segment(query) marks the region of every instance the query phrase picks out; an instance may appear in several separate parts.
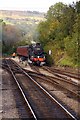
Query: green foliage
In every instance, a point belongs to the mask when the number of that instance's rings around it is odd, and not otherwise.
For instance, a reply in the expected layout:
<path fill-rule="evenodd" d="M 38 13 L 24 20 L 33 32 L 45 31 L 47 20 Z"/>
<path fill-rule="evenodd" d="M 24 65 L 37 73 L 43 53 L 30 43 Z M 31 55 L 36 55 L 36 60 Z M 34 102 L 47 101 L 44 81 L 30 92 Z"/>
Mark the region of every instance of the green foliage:
<path fill-rule="evenodd" d="M 3 19 L 0 19 L 0 23 L 4 22 L 3 21 Z"/>
<path fill-rule="evenodd" d="M 48 66 L 50 66 L 54 64 L 53 54 L 52 45 L 49 43 L 48 42 L 44 48 L 44 50 L 46 54 L 46 62 Z M 52 55 L 49 55 L 49 51 L 50 49 L 52 53 L 50 54 Z"/>
<path fill-rule="evenodd" d="M 70 38 L 68 37 L 64 39 L 65 45 L 65 50 L 68 56 L 70 56 L 73 60 L 73 62 L 77 63 L 78 59 L 78 45 L 77 36 L 73 37 L 75 38 Z"/>
<path fill-rule="evenodd" d="M 47 53 L 48 58 L 47 62 L 48 60 L 48 64 L 53 65 L 51 64 L 56 64 L 59 60 L 60 59 L 62 58 L 63 54 L 63 52 L 60 48 L 58 42 L 49 42 L 45 45 L 44 49 L 46 53 Z M 51 52 L 51 55 L 48 55 L 49 54 L 49 50 L 51 50 L 52 54 Z M 55 53 L 56 53 L 56 54 L 55 55 Z"/>
<path fill-rule="evenodd" d="M 80 11 L 80 1 L 76 2 L 76 11 L 79 15 Z"/>
<path fill-rule="evenodd" d="M 72 66 L 76 66 L 80 65 L 80 1 L 78 2 L 75 3 L 77 4 L 71 3 L 73 4 L 68 6 L 60 2 L 55 4 L 56 5 L 52 5 L 49 9 L 46 16 L 46 20 L 45 22 L 41 22 L 38 27 L 39 35 L 38 37 L 40 41 L 43 45 L 45 49 L 46 53 L 50 48 L 52 51 L 52 53 L 51 58 L 54 59 L 54 63 L 56 64 L 58 63 L 67 65 Z"/>
<path fill-rule="evenodd" d="M 48 40 L 47 41 L 48 35 L 48 27 L 49 27 L 47 23 L 48 22 L 41 22 L 38 27 L 37 30 L 38 28 L 39 35 L 38 35 L 40 42 L 44 45 Z M 45 28 L 46 28 L 46 29 L 45 30 Z"/>
<path fill-rule="evenodd" d="M 46 65 L 51 66 L 54 64 L 53 59 L 49 54 L 46 54 Z"/>
<path fill-rule="evenodd" d="M 46 17 L 48 20 L 55 19 L 57 19 L 59 21 L 61 18 L 62 14 L 64 14 L 64 8 L 67 6 L 65 5 L 61 2 L 57 3 L 56 4 L 51 6 L 48 11 Z"/>
<path fill-rule="evenodd" d="M 70 67 L 68 66 L 73 67 L 75 66 L 72 59 L 69 57 L 65 55 L 61 61 L 57 64 L 58 66 L 58 64 L 62 66 L 67 66 Z"/>

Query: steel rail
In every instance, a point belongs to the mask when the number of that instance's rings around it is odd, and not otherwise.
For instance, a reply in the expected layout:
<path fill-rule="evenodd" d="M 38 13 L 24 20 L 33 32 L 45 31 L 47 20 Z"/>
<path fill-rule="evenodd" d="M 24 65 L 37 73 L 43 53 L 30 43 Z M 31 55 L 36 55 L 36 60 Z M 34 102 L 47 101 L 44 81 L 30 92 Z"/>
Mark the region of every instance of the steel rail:
<path fill-rule="evenodd" d="M 66 88 L 62 85 L 56 81 L 52 79 L 54 78 L 50 76 L 51 77 L 48 76 L 44 76 L 49 78 L 45 81 L 47 81 L 53 84 L 53 83 L 57 85 L 66 90 L 79 97 L 80 99 L 80 95 L 67 88 Z M 42 78 L 43 80 L 42 76 L 31 74 L 30 73 L 28 74 L 35 77 Z M 56 79 L 55 77 L 54 79 Z M 53 80 L 53 81 L 52 82 L 52 80 Z M 56 83 L 54 83 L 54 82 L 55 82 Z"/>
<path fill-rule="evenodd" d="M 60 81 L 66 82 L 73 85 L 78 87 L 78 84 L 74 83 L 76 82 L 68 81 L 64 78 L 66 77 L 61 77 L 63 76 L 56 74 L 58 73 L 54 73 L 54 76 L 50 76 L 50 78 L 57 79 Z M 47 71 L 53 74 L 53 72 L 48 69 Z M 49 75 L 45 75 L 48 77 L 49 77 Z M 45 74 L 40 74 L 43 75 Z M 43 67 L 43 69 L 44 69 L 44 68 Z M 37 74 L 37 73 L 36 72 L 36 74 Z M 59 79 L 59 77 L 60 77 L 60 78 Z"/>
<path fill-rule="evenodd" d="M 35 120 L 38 120 L 30 104 L 26 97 L 26 96 L 21 87 L 15 76 L 10 67 L 8 63 L 7 62 L 6 60 L 7 65 L 10 70 L 11 73 L 18 86 L 18 87 L 20 90 L 28 106 Z"/>
<path fill-rule="evenodd" d="M 72 78 L 79 79 L 79 74 L 76 75 L 76 73 L 71 73 L 66 71 L 62 71 L 62 70 L 61 71 L 56 69 L 53 69 L 48 67 L 43 67 L 43 69 L 46 69 L 47 70 L 48 69 L 50 72 L 55 73 L 56 72 L 56 74 L 61 74 L 62 75 L 68 76 Z M 73 76 L 72 74 L 74 74 Z M 62 73 L 63 72 L 63 73 Z M 76 75 L 76 76 L 75 76 Z"/>
<path fill-rule="evenodd" d="M 77 118 L 73 115 L 62 105 L 53 97 L 50 93 L 37 82 L 27 73 L 15 62 L 13 61 L 20 69 L 21 71 L 22 69 L 22 72 L 34 82 L 38 87 L 42 90 L 54 101 L 66 112 L 69 116 L 75 120 L 77 120 Z"/>
<path fill-rule="evenodd" d="M 72 77 L 65 73 L 58 73 L 58 70 L 57 72 L 50 69 L 51 68 L 43 67 L 43 69 L 53 74 L 54 75 L 56 76 L 54 77 L 61 77 L 58 79 L 62 78 L 65 79 L 66 82 L 70 82 L 71 84 L 77 85 L 75 86 L 80 85 L 80 83 L 74 82 L 72 79 L 76 77 Z M 70 81 L 66 81 L 68 80 L 68 76 L 69 78 L 72 82 L 72 83 Z M 78 80 L 79 80 L 79 78 L 75 79 Z M 64 75 L 64 76 L 63 77 L 63 75 Z"/>
<path fill-rule="evenodd" d="M 65 71 L 67 70 L 62 70 L 54 68 L 55 72 L 56 71 L 66 72 L 68 74 L 72 74 L 76 76 L 80 75 L 79 69 L 78 68 L 75 74 L 75 72 Z M 51 69 L 52 69 L 52 68 L 51 67 Z"/>

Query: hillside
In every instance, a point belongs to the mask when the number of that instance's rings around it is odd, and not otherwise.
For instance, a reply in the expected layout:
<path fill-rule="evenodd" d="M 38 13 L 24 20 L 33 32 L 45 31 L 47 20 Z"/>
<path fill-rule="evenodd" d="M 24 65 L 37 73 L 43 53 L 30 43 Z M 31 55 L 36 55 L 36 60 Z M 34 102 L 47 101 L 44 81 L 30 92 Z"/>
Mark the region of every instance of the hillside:
<path fill-rule="evenodd" d="M 41 13 L 36 11 L 20 11 L 4 10 L 0 10 L 0 19 L 3 20 L 4 25 L 3 26 L 3 32 L 2 36 L 3 42 L 3 51 L 4 53 L 8 52 L 6 53 L 10 53 L 14 50 L 14 46 L 21 45 L 25 44 L 30 43 L 30 42 L 35 40 L 35 41 L 39 40 L 37 38 L 38 34 L 36 29 L 38 24 L 42 21 L 45 21 L 44 14 L 45 13 Z M 12 49 L 11 47 L 12 45 Z"/>
<path fill-rule="evenodd" d="M 3 20 L 6 24 L 10 24 L 14 26 L 19 30 L 21 31 L 21 35 L 22 33 L 25 37 L 25 41 L 27 38 L 33 39 L 33 37 L 30 37 L 34 35 L 38 24 L 40 23 L 38 22 L 45 21 L 44 14 L 45 13 L 41 13 L 36 11 L 21 11 L 7 10 L 0 10 L 0 19 L 4 19 Z"/>
<path fill-rule="evenodd" d="M 10 23 L 13 24 L 18 24 L 22 23 L 31 24 L 37 24 L 41 21 L 46 20 L 44 18 L 44 14 L 46 13 L 42 13 L 35 11 L 21 11 L 7 10 L 0 10 L 0 18 L 4 20 L 6 22 L 10 24 Z"/>

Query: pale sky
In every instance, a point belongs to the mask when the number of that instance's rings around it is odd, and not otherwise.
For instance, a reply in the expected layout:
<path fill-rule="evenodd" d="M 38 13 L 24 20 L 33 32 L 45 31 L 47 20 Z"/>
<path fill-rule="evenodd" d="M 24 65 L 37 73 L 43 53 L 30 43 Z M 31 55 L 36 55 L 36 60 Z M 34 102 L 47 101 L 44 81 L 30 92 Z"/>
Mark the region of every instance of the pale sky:
<path fill-rule="evenodd" d="M 1 0 L 0 1 L 0 10 L 24 10 L 22 11 L 26 10 L 27 12 L 27 10 L 34 11 L 47 12 L 50 6 L 53 5 L 58 2 L 63 2 L 65 4 L 72 4 L 73 1 L 75 2 L 80 0 Z"/>

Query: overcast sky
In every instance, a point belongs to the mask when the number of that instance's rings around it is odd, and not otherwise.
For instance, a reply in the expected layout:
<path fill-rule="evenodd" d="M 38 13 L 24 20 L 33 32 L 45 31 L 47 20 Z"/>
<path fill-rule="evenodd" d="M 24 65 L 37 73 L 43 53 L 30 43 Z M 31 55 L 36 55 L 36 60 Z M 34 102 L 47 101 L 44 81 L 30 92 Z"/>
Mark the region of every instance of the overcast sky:
<path fill-rule="evenodd" d="M 75 2 L 80 0 L 1 0 L 0 1 L 0 10 L 27 10 L 34 11 L 47 12 L 50 6 L 53 5 L 58 2 L 63 2 L 65 4 L 72 4 L 73 1 Z"/>

